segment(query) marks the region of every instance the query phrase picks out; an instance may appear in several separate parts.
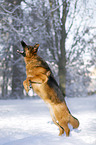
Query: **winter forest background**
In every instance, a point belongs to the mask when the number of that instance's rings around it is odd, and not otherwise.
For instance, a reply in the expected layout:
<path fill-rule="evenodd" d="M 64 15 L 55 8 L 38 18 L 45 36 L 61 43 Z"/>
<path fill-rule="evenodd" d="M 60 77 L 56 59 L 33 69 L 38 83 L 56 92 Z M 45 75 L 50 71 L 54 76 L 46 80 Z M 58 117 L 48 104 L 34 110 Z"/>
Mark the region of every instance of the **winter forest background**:
<path fill-rule="evenodd" d="M 23 87 L 23 82 L 26 77 L 24 60 L 21 56 L 16 53 L 17 49 L 21 50 L 22 48 L 20 42 L 23 39 L 27 44 L 34 45 L 37 41 L 40 45 L 39 49 L 38 54 L 45 59 L 51 68 L 57 81 L 59 84 L 61 89 L 65 96 L 72 97 L 77 97 L 95 94 L 96 90 L 95 83 L 96 85 L 96 1 L 94 0 L 43 0 L 0 0 L 0 99 L 13 98 L 23 98 L 30 95 L 35 94 L 33 93 L 26 94 Z"/>

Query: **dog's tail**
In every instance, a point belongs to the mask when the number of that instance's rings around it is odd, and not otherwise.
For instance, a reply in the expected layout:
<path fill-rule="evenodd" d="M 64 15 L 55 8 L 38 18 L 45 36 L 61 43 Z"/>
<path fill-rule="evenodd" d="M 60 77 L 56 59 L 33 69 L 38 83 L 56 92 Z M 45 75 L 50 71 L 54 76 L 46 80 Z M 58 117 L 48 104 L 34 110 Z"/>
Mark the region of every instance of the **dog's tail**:
<path fill-rule="evenodd" d="M 73 116 L 70 114 L 70 119 L 69 123 L 74 127 L 72 128 L 78 128 L 79 127 L 79 123 L 78 119 Z"/>

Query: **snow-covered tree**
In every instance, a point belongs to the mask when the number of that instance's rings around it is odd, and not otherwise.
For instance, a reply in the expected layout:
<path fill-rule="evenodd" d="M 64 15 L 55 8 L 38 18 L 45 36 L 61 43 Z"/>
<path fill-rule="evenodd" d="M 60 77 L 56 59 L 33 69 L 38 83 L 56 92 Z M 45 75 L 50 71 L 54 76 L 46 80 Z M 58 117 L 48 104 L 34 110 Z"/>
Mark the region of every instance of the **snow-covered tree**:
<path fill-rule="evenodd" d="M 8 87 L 9 86 L 8 82 L 10 83 L 10 87 L 12 91 L 11 92 L 11 96 L 14 98 L 21 97 L 23 94 L 23 86 L 22 88 L 23 79 L 24 75 L 22 70 L 21 59 L 17 54 L 17 49 L 19 49 L 20 43 L 20 37 L 19 32 L 21 27 L 21 23 L 20 19 L 22 15 L 22 9 L 21 11 L 20 6 L 21 0 L 18 1 L 18 2 L 14 0 L 12 2 L 11 0 L 7 1 L 6 0 L 2 2 L 0 2 L 0 6 L 1 12 L 0 10 L 1 18 L 1 40 L 0 38 L 2 49 L 2 61 L 3 67 L 2 65 L 3 71 L 4 72 L 3 75 L 4 75 L 5 72 L 5 79 L 4 78 L 3 76 L 2 94 L 5 90 L 4 88 Z M 4 80 L 8 80 L 7 81 L 6 85 L 4 82 L 5 82 Z M 4 94 L 6 95 L 8 95 L 8 93 Z M 7 89 L 8 91 L 8 88 Z"/>
<path fill-rule="evenodd" d="M 89 80 L 88 76 L 88 72 L 87 68 L 94 64 L 95 56 L 96 53 L 95 48 L 95 33 L 92 32 L 96 30 L 93 24 L 94 17 L 93 13 L 94 13 L 92 9 L 89 9 L 89 1 L 85 4 L 83 0 L 52 0 L 41 1 L 33 0 L 29 1 L 25 0 L 21 0 L 17 1 L 13 0 L 9 0 L 3 1 L 0 2 L 0 13 L 1 17 L 0 21 L 0 25 L 2 29 L 0 31 L 2 39 L 0 39 L 2 51 L 2 62 L 1 64 L 2 68 L 2 72 L 7 69 L 10 70 L 8 75 L 8 72 L 3 76 L 3 84 L 2 90 L 4 90 L 4 76 L 8 76 L 7 78 L 11 85 L 13 97 L 17 96 L 22 96 L 23 92 L 23 88 L 22 83 L 24 79 L 25 75 L 24 65 L 23 65 L 21 57 L 16 53 L 16 49 L 22 49 L 20 43 L 22 39 L 27 43 L 32 45 L 37 42 L 40 44 L 39 55 L 49 62 L 52 66 L 55 76 L 58 76 L 59 84 L 62 91 L 64 95 L 66 94 L 69 96 L 77 96 L 81 95 L 83 91 L 87 93 L 87 88 Z M 8 65 L 3 66 L 5 60 L 5 56 L 7 60 Z M 86 57 L 87 54 L 92 54 L 88 57 Z M 56 66 L 54 70 L 52 65 Z"/>

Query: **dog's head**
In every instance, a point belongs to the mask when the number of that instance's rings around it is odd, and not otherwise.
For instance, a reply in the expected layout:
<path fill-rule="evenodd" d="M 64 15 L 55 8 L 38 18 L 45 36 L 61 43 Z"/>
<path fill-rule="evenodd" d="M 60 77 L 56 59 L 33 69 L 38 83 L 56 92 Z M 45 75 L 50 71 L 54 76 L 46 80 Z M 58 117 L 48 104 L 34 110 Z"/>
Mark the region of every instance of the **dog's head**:
<path fill-rule="evenodd" d="M 35 55 L 37 52 L 39 46 L 40 45 L 36 43 L 34 46 L 25 45 L 27 44 L 23 41 L 21 41 L 21 44 L 23 48 L 23 51 L 21 51 L 17 50 L 17 52 L 25 57 L 29 57 L 29 58 L 33 56 L 31 55 Z"/>

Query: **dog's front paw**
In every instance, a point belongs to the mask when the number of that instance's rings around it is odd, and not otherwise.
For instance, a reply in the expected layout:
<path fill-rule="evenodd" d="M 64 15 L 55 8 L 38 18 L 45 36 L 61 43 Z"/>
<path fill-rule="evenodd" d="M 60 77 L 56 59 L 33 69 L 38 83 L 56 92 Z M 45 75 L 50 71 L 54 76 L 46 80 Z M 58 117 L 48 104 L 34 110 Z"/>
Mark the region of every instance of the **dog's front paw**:
<path fill-rule="evenodd" d="M 23 80 L 23 85 L 26 92 L 28 93 L 29 91 L 29 86 L 26 80 L 24 82 Z"/>

